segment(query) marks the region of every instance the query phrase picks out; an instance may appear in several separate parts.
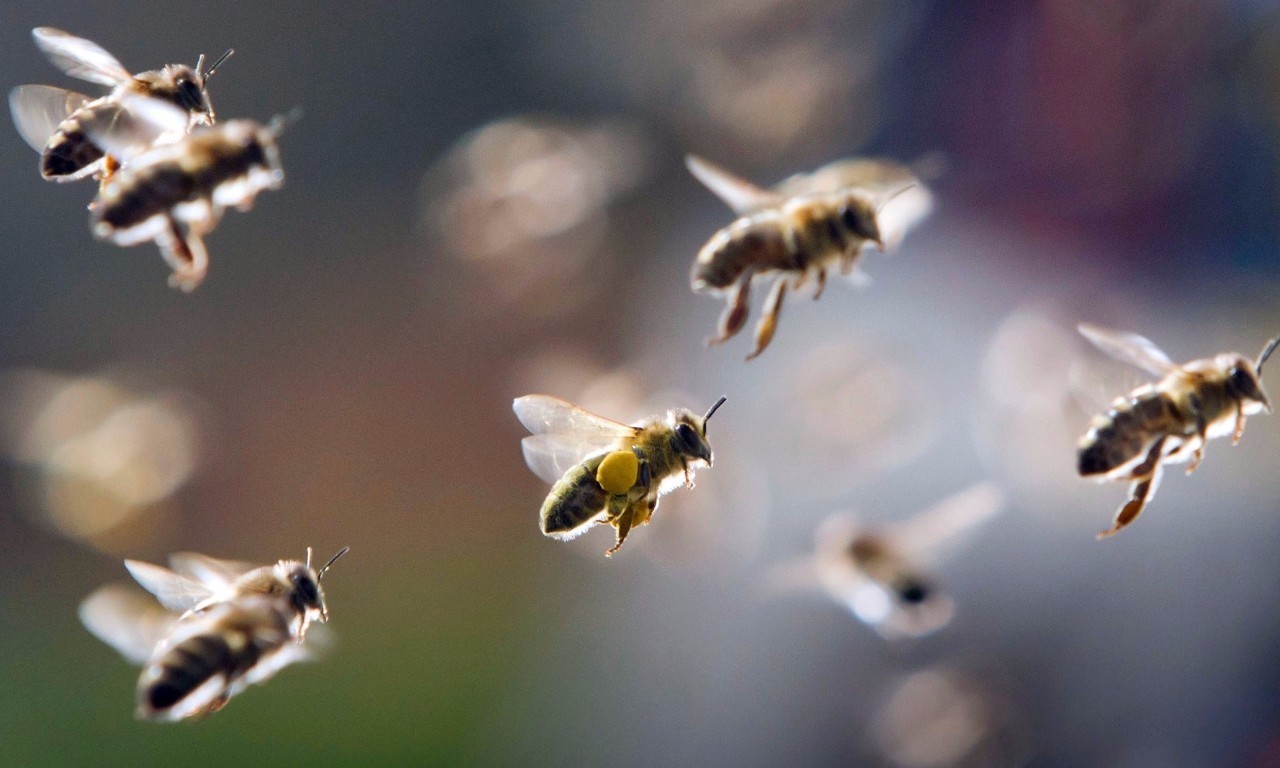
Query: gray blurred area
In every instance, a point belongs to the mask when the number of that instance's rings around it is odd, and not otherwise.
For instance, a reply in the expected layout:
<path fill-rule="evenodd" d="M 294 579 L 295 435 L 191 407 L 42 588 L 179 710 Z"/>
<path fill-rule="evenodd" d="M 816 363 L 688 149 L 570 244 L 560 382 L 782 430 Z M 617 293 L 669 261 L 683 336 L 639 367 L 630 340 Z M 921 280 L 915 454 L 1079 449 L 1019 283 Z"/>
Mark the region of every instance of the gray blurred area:
<path fill-rule="evenodd" d="M 1095 542 L 1126 490 L 1076 479 L 1073 449 L 1094 411 L 1143 379 L 1094 353 L 1072 329 L 1082 321 L 1137 331 L 1181 361 L 1232 349 L 1252 356 L 1280 328 L 1276 141 L 1280 138 L 1280 13 L 1266 3 L 1049 1 L 973 3 L 806 0 L 641 0 L 604 4 L 534 0 L 496 3 L 9 3 L 0 8 L 0 66 L 6 87 L 38 82 L 90 91 L 52 67 L 31 44 L 30 28 L 49 24 L 98 42 L 135 71 L 236 48 L 209 88 L 220 119 L 303 112 L 280 139 L 287 181 L 209 235 L 210 277 L 190 296 L 171 290 L 155 247 L 118 248 L 92 239 L 85 209 L 93 184 L 50 185 L 12 127 L 0 129 L 0 442 L 0 765 L 67 765 L 1168 766 L 1280 766 L 1280 476 L 1280 420 L 1253 417 L 1239 447 L 1217 440 L 1192 478 L 1173 468 L 1143 518 L 1111 541 Z M 131 719 L 136 671 L 79 626 L 75 607 L 97 585 L 126 578 L 122 557 L 156 561 L 180 549 L 259 563 L 352 547 L 326 579 L 334 646 L 317 662 L 288 669 L 203 722 L 164 727 Z M 932 215 L 891 254 L 866 254 L 867 287 L 835 281 L 818 303 L 793 294 L 768 352 L 747 364 L 748 338 L 707 349 L 721 305 L 687 287 L 693 254 L 732 214 L 683 169 L 693 151 L 765 185 L 845 156 L 945 157 Z M 547 489 L 522 463 L 512 397 L 554 393 L 622 421 L 729 397 L 709 429 L 717 460 L 607 560 L 608 529 L 563 544 L 540 536 L 536 514 Z M 834 511 L 889 524 L 986 479 L 1004 488 L 1008 507 L 935 567 L 956 607 L 952 624 L 924 639 L 888 642 L 816 589 L 777 589 L 769 574 L 811 553 L 815 528 Z"/>

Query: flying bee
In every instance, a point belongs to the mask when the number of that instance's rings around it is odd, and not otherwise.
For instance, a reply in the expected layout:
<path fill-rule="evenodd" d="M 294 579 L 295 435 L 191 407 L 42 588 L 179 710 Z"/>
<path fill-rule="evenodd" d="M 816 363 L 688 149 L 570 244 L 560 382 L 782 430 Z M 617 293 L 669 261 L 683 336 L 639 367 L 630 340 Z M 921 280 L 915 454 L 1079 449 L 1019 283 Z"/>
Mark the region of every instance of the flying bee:
<path fill-rule="evenodd" d="M 167 722 L 212 713 L 249 685 L 265 681 L 287 665 L 310 658 L 310 650 L 302 643 L 312 622 L 328 622 L 327 604 L 320 583 L 327 570 L 350 548 L 343 548 L 318 571 L 312 568 L 310 548 L 305 562 L 282 560 L 273 565 L 257 567 L 189 553 L 174 554 L 169 560 L 174 570 L 130 560 L 124 561 L 132 576 L 158 599 L 164 610 L 121 585 L 108 585 L 92 593 L 80 606 L 80 618 L 90 632 L 120 652 L 127 660 L 144 666 L 137 685 L 137 718 Z"/>
<path fill-rule="evenodd" d="M 854 616 L 888 639 L 926 636 L 945 626 L 954 616 L 954 603 L 942 590 L 930 564 L 957 546 L 962 538 L 998 513 L 1004 505 L 1003 493 L 992 483 L 982 483 L 960 492 L 902 522 L 880 527 L 867 526 L 845 514 L 834 514 L 822 522 L 815 535 L 815 553 L 811 559 L 781 566 L 771 576 L 774 587 L 818 586 L 836 602 L 846 606 Z"/>
<path fill-rule="evenodd" d="M 633 528 L 648 523 L 658 504 L 659 497 L 682 484 L 692 488 L 695 468 L 712 465 L 712 450 L 707 440 L 707 421 L 726 400 L 723 396 L 701 417 L 683 408 L 627 425 L 598 416 L 558 398 L 541 395 L 529 395 L 515 399 L 512 409 L 532 435 L 523 439 L 522 449 L 527 464 L 541 479 L 554 484 L 540 511 L 541 531 L 549 537 L 571 539 L 600 521 L 616 527 L 616 544 L 606 552 L 607 556 L 617 552 Z"/>
<path fill-rule="evenodd" d="M 1225 353 L 1176 365 L 1152 342 L 1137 334 L 1117 332 L 1081 323 L 1077 330 L 1105 354 L 1161 377 L 1157 383 L 1143 385 L 1114 401 L 1108 411 L 1094 418 L 1078 446 L 1078 474 L 1100 481 L 1131 481 L 1130 498 L 1119 508 L 1112 527 L 1098 534 L 1099 539 L 1110 536 L 1132 523 L 1152 498 L 1159 483 L 1163 464 L 1189 461 L 1188 476 L 1200 465 L 1208 439 L 1230 435 L 1235 445 L 1242 438 L 1246 417 L 1272 408 L 1261 381 L 1261 369 L 1280 341 L 1279 337 L 1268 342 L 1255 361 L 1236 353 Z"/>
<path fill-rule="evenodd" d="M 172 143 L 155 145 L 153 136 L 179 130 L 186 117 L 180 110 L 160 100 L 126 95 L 121 100 L 130 120 L 81 120 L 84 130 L 111 153 L 127 158 L 127 164 L 104 184 L 91 207 L 93 235 L 126 247 L 154 240 L 173 271 L 169 284 L 189 293 L 201 283 L 207 273 L 208 257 L 203 238 L 217 226 L 227 206 L 247 212 L 260 191 L 281 188 L 284 177 L 276 141 L 287 120 L 278 117 L 266 126 L 250 120 L 234 120 L 198 129 Z"/>
<path fill-rule="evenodd" d="M 229 49 L 205 70 L 203 54 L 198 58 L 195 67 L 173 64 L 132 75 L 111 54 L 95 43 L 49 27 L 37 27 L 31 31 L 36 44 L 53 63 L 70 76 L 113 88 L 109 94 L 94 99 L 69 90 L 46 85 L 23 85 L 12 90 L 9 99 L 12 117 L 23 139 L 41 154 L 41 174 L 46 180 L 71 181 L 95 174 L 106 179 L 117 169 L 120 159 L 112 156 L 83 130 L 83 120 L 91 119 L 101 124 L 121 119 L 121 98 L 127 94 L 159 99 L 183 111 L 185 120 L 181 130 L 155 139 L 175 140 L 195 126 L 215 124 L 215 115 L 207 91 L 207 83 L 217 69 L 234 52 Z"/>
<path fill-rule="evenodd" d="M 707 343 L 720 344 L 740 332 L 749 314 L 750 286 L 756 276 L 775 278 L 764 304 L 764 315 L 756 326 L 754 347 L 747 360 L 757 357 L 772 340 L 788 286 L 799 288 L 811 278 L 815 280 L 814 300 L 821 296 L 830 270 L 835 269 L 857 281 L 868 279 L 856 267 L 863 247 L 872 242 L 884 251 L 887 243 L 893 245 L 931 208 L 931 197 L 906 166 L 875 161 L 839 161 L 808 175 L 791 177 L 773 190 L 765 190 L 702 159 L 689 155 L 685 161 L 692 174 L 733 209 L 739 218 L 713 235 L 698 253 L 690 275 L 693 291 L 726 296 L 727 306 L 719 321 L 719 333 Z M 901 199 L 890 218 L 887 209 Z"/>

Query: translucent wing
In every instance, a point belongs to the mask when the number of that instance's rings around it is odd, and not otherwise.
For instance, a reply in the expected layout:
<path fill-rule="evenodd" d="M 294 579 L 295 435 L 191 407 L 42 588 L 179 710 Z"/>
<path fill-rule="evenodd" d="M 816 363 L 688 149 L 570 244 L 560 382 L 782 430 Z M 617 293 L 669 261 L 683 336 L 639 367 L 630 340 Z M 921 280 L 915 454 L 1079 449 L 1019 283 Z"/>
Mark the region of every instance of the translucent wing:
<path fill-rule="evenodd" d="M 206 585 L 162 567 L 134 560 L 126 560 L 124 564 L 136 581 L 155 596 L 166 609 L 179 613 L 185 613 L 213 595 L 215 591 Z"/>
<path fill-rule="evenodd" d="M 178 619 L 176 615 L 165 611 L 137 590 L 122 584 L 110 584 L 100 588 L 88 596 L 81 604 L 78 612 L 80 620 L 91 633 L 123 655 L 126 659 L 135 664 L 145 663 L 158 643 L 169 635 Z"/>
<path fill-rule="evenodd" d="M 792 175 L 774 187 L 775 193 L 789 197 L 820 193 L 834 192 L 848 188 L 860 188 L 872 191 L 889 191 L 920 183 L 910 167 L 892 160 L 871 158 L 855 158 L 835 161 L 812 172 Z"/>
<path fill-rule="evenodd" d="M 569 470 L 591 454 L 617 446 L 621 439 L 614 437 L 582 436 L 558 434 L 543 434 L 526 437 L 522 441 L 522 450 L 526 463 L 535 474 L 546 482 L 554 484 Z"/>
<path fill-rule="evenodd" d="M 515 399 L 513 409 L 522 424 L 534 435 L 549 434 L 572 435 L 587 438 L 593 437 L 614 440 L 633 437 L 638 433 L 637 428 L 596 415 L 566 401 L 545 395 L 529 395 Z"/>
<path fill-rule="evenodd" d="M 14 88 L 9 95 L 10 112 L 18 132 L 29 145 L 38 152 L 42 152 L 49 139 L 65 119 L 89 101 L 88 97 L 72 91 L 47 85 L 29 84 Z"/>
<path fill-rule="evenodd" d="M 1004 493 L 993 483 L 980 483 L 947 498 L 907 520 L 889 527 L 889 535 L 916 558 L 934 559 L 945 550 L 961 544 L 965 537 L 999 512 L 1004 507 Z"/>
<path fill-rule="evenodd" d="M 775 192 L 760 187 L 731 173 L 724 169 L 696 156 L 688 155 L 686 159 L 686 165 L 691 174 L 739 215 L 747 215 L 763 209 L 778 206 L 785 202 L 786 197 Z"/>
<path fill-rule="evenodd" d="M 257 567 L 253 564 L 236 561 L 221 560 L 197 553 L 184 552 L 170 555 L 169 561 L 174 573 L 203 585 L 213 592 L 219 592 L 230 586 L 241 576 Z"/>
<path fill-rule="evenodd" d="M 159 144 L 171 143 L 185 135 L 188 125 L 188 114 L 170 103 L 144 96 L 127 95 L 121 98 L 119 109 L 96 109 L 80 120 L 83 130 L 107 153 L 125 160 L 133 158 Z"/>
<path fill-rule="evenodd" d="M 1176 368 L 1164 352 L 1148 339 L 1137 334 L 1114 331 L 1083 323 L 1077 326 L 1078 331 L 1095 346 L 1100 350 L 1117 360 L 1133 365 L 1161 377 Z"/>
<path fill-rule="evenodd" d="M 117 59 L 100 46 L 90 41 L 50 27 L 33 28 L 32 34 L 36 44 L 52 63 L 70 76 L 112 87 L 128 82 L 133 77 Z"/>

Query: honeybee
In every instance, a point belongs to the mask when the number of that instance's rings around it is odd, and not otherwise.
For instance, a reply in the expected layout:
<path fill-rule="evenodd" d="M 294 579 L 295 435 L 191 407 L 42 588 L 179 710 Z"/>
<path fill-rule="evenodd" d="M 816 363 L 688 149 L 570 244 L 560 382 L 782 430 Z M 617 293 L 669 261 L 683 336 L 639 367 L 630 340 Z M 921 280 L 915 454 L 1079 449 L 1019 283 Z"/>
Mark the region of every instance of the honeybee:
<path fill-rule="evenodd" d="M 197 125 L 213 125 L 216 117 L 207 92 L 207 83 L 217 69 L 234 51 L 229 49 L 205 70 L 205 56 L 199 56 L 195 68 L 179 64 L 168 64 L 161 68 L 132 75 L 109 53 L 95 43 L 49 27 L 37 27 L 32 32 L 35 43 L 55 65 L 71 76 L 110 87 L 112 91 L 107 95 L 94 99 L 66 89 L 43 85 L 23 85 L 12 90 L 9 99 L 11 113 L 17 128 L 24 140 L 41 154 L 41 176 L 47 180 L 70 181 L 93 175 L 109 177 L 119 165 L 119 159 L 111 156 L 83 130 L 82 123 L 87 118 L 103 124 L 126 118 L 121 112 L 121 98 L 126 94 L 156 98 L 173 105 L 185 114 L 184 124 L 178 133 L 155 137 L 156 140 L 173 140 Z"/>
<path fill-rule="evenodd" d="M 195 130 L 172 143 L 154 145 L 152 135 L 180 130 L 186 119 L 185 113 L 158 99 L 126 95 L 120 99 L 130 121 L 82 119 L 83 129 L 109 152 L 128 159 L 125 166 L 104 183 L 91 209 L 93 235 L 126 247 L 154 240 L 172 271 L 169 285 L 188 292 L 200 285 L 208 270 L 208 255 L 202 238 L 214 229 L 228 206 L 247 212 L 260 191 L 281 188 L 284 178 L 276 141 L 286 122 L 280 117 L 265 126 L 251 120 L 234 120 Z"/>
<path fill-rule="evenodd" d="M 954 614 L 954 603 L 942 590 L 929 564 L 956 546 L 961 538 L 1001 511 L 1004 503 L 1003 493 L 992 483 L 982 483 L 960 492 L 905 521 L 882 527 L 869 527 L 842 513 L 826 518 L 815 533 L 815 554 L 811 560 L 774 571 L 774 586 L 789 586 L 813 580 L 836 602 L 846 606 L 860 620 L 888 639 L 929 635 L 949 623 Z"/>
<path fill-rule="evenodd" d="M 182 552 L 169 558 L 174 570 L 127 559 L 124 564 L 137 581 L 155 596 L 165 610 L 142 598 L 136 591 L 115 584 L 100 588 L 83 601 L 78 614 L 89 631 L 121 653 L 129 661 L 144 666 L 137 687 L 137 718 L 158 721 L 173 721 L 212 713 L 249 685 L 265 681 L 285 666 L 308 658 L 310 651 L 302 644 L 311 623 L 328 621 L 328 608 L 320 582 L 333 563 L 350 550 L 344 547 L 317 571 L 312 568 L 310 547 L 306 562 L 282 560 L 273 565 L 259 567 Z"/>
<path fill-rule="evenodd" d="M 682 484 L 691 488 L 696 467 L 712 465 L 712 450 L 707 438 L 707 421 L 726 400 L 723 396 L 701 417 L 681 408 L 628 425 L 598 416 L 558 398 L 542 395 L 529 395 L 515 399 L 512 409 L 532 435 L 521 440 L 526 463 L 541 479 L 554 484 L 540 511 L 541 531 L 552 538 L 571 539 L 600 521 L 616 527 L 616 543 L 605 555 L 617 553 L 632 529 L 649 522 L 661 496 Z"/>
<path fill-rule="evenodd" d="M 822 296 L 829 270 L 836 269 L 858 282 L 868 280 L 856 267 L 863 247 L 871 242 L 884 251 L 887 243 L 896 244 L 907 229 L 928 212 L 932 199 L 906 167 L 869 161 L 840 161 L 808 175 L 791 177 L 773 190 L 765 190 L 699 157 L 688 156 L 685 163 L 693 175 L 732 208 L 739 218 L 713 235 L 698 253 L 690 275 L 693 291 L 726 296 L 727 306 L 720 319 L 718 335 L 707 340 L 709 345 L 722 343 L 741 331 L 749 313 L 749 287 L 756 276 L 774 276 L 747 360 L 757 357 L 772 340 L 788 286 L 799 288 L 811 278 L 815 280 L 814 300 Z M 892 238 L 886 235 L 884 208 L 914 188 L 920 191 L 907 199 L 893 218 Z"/>
<path fill-rule="evenodd" d="M 1280 337 L 1268 342 L 1255 362 L 1237 353 L 1225 353 L 1176 365 L 1151 341 L 1136 334 L 1124 333 L 1081 324 L 1078 331 L 1105 354 L 1161 377 L 1157 383 L 1143 385 L 1113 402 L 1109 410 L 1093 419 L 1078 448 L 1078 471 L 1081 476 L 1102 481 L 1132 481 L 1129 498 L 1118 511 L 1112 527 L 1098 534 L 1098 539 L 1108 537 L 1134 522 L 1156 491 L 1164 464 L 1189 461 L 1188 476 L 1201 464 L 1208 439 L 1231 435 L 1234 445 L 1241 439 L 1247 416 L 1272 409 L 1260 378 L 1263 365 L 1280 342 Z"/>

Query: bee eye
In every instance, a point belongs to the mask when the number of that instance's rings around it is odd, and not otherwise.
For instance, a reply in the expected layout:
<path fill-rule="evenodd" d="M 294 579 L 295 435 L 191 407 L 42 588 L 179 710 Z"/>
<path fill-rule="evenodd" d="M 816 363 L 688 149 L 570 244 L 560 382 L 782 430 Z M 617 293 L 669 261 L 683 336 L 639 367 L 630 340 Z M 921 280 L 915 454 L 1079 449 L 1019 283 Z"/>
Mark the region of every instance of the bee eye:
<path fill-rule="evenodd" d="M 291 579 L 295 588 L 302 600 L 303 604 L 313 604 L 317 602 L 319 598 L 316 584 L 312 579 L 304 575 L 296 574 Z"/>
<path fill-rule="evenodd" d="M 184 107 L 190 111 L 204 111 L 205 108 L 203 92 L 192 80 L 182 79 L 177 82 L 178 97 Z"/>
<path fill-rule="evenodd" d="M 843 225 L 851 232 L 866 239 L 878 239 L 879 235 L 870 228 L 861 218 L 858 213 L 851 205 L 843 204 L 838 208 L 838 214 Z"/>
<path fill-rule="evenodd" d="M 690 425 L 682 423 L 677 426 L 676 431 L 679 440 L 691 449 L 698 444 L 698 437 L 695 431 Z"/>

